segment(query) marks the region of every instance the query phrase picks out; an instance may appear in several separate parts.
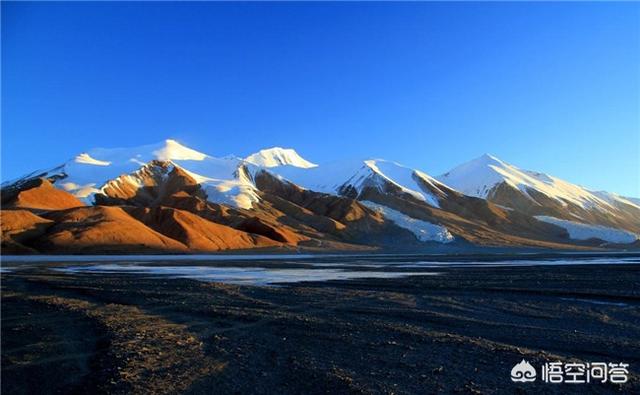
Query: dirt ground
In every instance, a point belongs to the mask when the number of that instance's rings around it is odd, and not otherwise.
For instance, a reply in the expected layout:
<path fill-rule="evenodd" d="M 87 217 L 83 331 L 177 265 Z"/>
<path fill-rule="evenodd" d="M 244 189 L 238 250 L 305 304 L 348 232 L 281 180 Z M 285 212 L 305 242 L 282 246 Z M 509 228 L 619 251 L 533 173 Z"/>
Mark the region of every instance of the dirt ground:
<path fill-rule="evenodd" d="M 210 394 L 369 393 L 402 394 L 449 393 L 491 394 L 496 393 L 640 393 L 640 265 L 455 268 L 438 269 L 439 275 L 389 279 L 366 279 L 271 286 L 235 285 L 129 274 L 60 273 L 49 270 L 50 264 L 37 264 L 2 275 L 2 394 L 97 393 Z M 626 384 L 578 384 L 512 383 L 510 369 L 524 358 L 538 369 L 545 361 L 628 362 L 631 380 Z"/>

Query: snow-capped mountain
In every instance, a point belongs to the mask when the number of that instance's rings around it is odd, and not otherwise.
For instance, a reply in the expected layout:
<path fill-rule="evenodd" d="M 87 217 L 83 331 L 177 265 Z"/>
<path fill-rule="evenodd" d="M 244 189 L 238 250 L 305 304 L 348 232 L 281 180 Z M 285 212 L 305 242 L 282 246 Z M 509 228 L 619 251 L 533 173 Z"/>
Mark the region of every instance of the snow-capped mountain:
<path fill-rule="evenodd" d="M 149 181 L 149 167 L 153 161 L 168 162 L 180 168 L 195 179 L 203 188 L 212 201 L 229 204 L 248 209 L 258 199 L 253 184 L 240 169 L 244 161 L 236 157 L 217 158 L 187 147 L 174 140 L 169 139 L 160 143 L 130 148 L 115 148 L 111 149 L 99 148 L 82 153 L 61 165 L 49 170 L 32 173 L 22 178 L 43 177 L 52 178 L 57 186 L 89 204 L 93 203 L 95 195 L 104 193 L 107 186 L 113 190 L 129 190 L 143 188 Z"/>
<path fill-rule="evenodd" d="M 371 159 L 367 160 L 342 161 L 325 164 L 306 169 L 287 166 L 270 169 L 270 171 L 299 186 L 311 190 L 331 194 L 350 195 L 358 198 L 368 187 L 382 191 L 387 186 L 397 187 L 398 193 L 406 194 L 420 201 L 425 202 L 434 207 L 439 207 L 439 199 L 446 195 L 447 187 L 435 179 L 423 172 L 403 166 L 395 162 L 379 159 Z"/>
<path fill-rule="evenodd" d="M 57 186 L 71 193 L 78 198 L 87 198 L 100 191 L 101 187 L 109 181 L 122 175 L 126 175 L 134 172 L 153 160 L 195 160 L 200 161 L 206 159 L 207 155 L 188 148 L 173 140 L 167 140 L 160 143 L 130 148 L 96 148 L 79 154 L 74 158 L 50 170 L 39 170 L 24 176 L 18 180 L 14 180 L 4 183 L 3 186 L 9 185 L 22 180 L 34 177 L 43 177 L 54 178 Z"/>
<path fill-rule="evenodd" d="M 200 184 L 212 202 L 229 204 L 242 208 L 249 209 L 258 199 L 255 188 L 243 166 L 247 163 L 264 168 L 285 165 L 303 168 L 312 168 L 316 165 L 302 158 L 295 150 L 276 147 L 262 150 L 243 159 L 232 156 L 218 158 L 186 147 L 171 138 L 160 143 L 129 148 L 115 148 L 111 149 L 99 148 L 80 153 L 74 158 L 50 170 L 35 172 L 22 178 L 29 178 L 35 176 L 53 178 L 57 186 L 89 204 L 93 203 L 95 194 L 102 194 L 107 186 L 113 190 L 122 189 L 137 189 L 145 186 L 145 180 L 149 175 L 149 164 L 153 161 L 169 162 L 183 170 Z"/>
<path fill-rule="evenodd" d="M 640 233 L 640 200 L 601 191 L 595 192 L 549 175 L 520 169 L 493 156 L 484 155 L 435 178 L 420 170 L 382 159 L 351 160 L 316 164 L 300 156 L 295 150 L 276 147 L 259 151 L 243 159 L 235 156 L 216 157 L 185 146 L 174 140 L 166 140 L 160 143 L 130 148 L 90 149 L 50 170 L 34 172 L 22 178 L 3 184 L 3 208 L 38 210 L 76 210 L 80 204 L 121 207 L 135 218 L 158 227 L 154 229 L 173 239 L 189 234 L 199 248 L 215 241 L 204 242 L 187 223 L 202 229 L 214 229 L 207 221 L 236 229 L 224 233 L 244 240 L 243 245 L 313 245 L 352 249 L 354 245 L 416 246 L 425 243 L 453 244 L 463 242 L 481 245 L 563 248 L 574 245 L 589 246 L 609 243 L 636 244 Z M 179 232 L 164 222 L 176 220 L 188 228 Z M 218 245 L 236 245 L 229 239 Z"/>
<path fill-rule="evenodd" d="M 490 199 L 498 186 L 505 184 L 520 191 L 536 202 L 536 197 L 532 194 L 536 192 L 540 193 L 563 204 L 574 204 L 586 209 L 591 208 L 600 208 L 608 206 L 614 201 L 623 201 L 629 204 L 634 204 L 629 201 L 625 201 L 613 194 L 595 193 L 576 185 L 546 174 L 520 169 L 489 154 L 485 154 L 480 157 L 461 165 L 438 177 L 440 181 L 467 195 Z"/>
<path fill-rule="evenodd" d="M 295 150 L 278 147 L 272 147 L 274 148 L 264 149 L 252 154 L 245 158 L 245 161 L 255 165 L 268 168 L 286 165 L 302 168 L 311 168 L 317 166 L 317 165 L 310 162 L 301 157 Z"/>
<path fill-rule="evenodd" d="M 486 154 L 480 157 L 458 166 L 437 178 L 442 182 L 467 195 L 482 198 L 508 208 L 539 216 L 554 217 L 559 220 L 572 221 L 578 224 L 604 225 L 609 227 L 625 229 L 636 233 L 640 232 L 640 205 L 637 200 L 602 191 L 596 192 L 547 174 L 521 169 L 490 155 Z"/>

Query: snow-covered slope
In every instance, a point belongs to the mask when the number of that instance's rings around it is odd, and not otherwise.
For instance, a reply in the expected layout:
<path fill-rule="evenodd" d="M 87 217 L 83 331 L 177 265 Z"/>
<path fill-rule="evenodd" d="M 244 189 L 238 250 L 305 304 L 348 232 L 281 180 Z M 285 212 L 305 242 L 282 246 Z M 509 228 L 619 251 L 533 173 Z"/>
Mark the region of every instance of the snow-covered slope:
<path fill-rule="evenodd" d="M 302 168 L 311 168 L 317 166 L 301 157 L 295 150 L 276 147 L 265 149 L 259 151 L 245 158 L 246 161 L 255 165 L 268 168 L 287 165 Z"/>
<path fill-rule="evenodd" d="M 435 241 L 443 243 L 449 243 L 455 239 L 445 227 L 420 220 L 415 219 L 391 208 L 369 201 L 362 201 L 363 204 L 372 209 L 380 213 L 386 218 L 393 222 L 397 225 L 410 231 L 415 235 L 418 240 L 423 241 Z"/>
<path fill-rule="evenodd" d="M 256 188 L 251 178 L 244 168 L 244 161 L 233 157 L 220 158 L 209 157 L 199 162 L 172 161 L 184 170 L 201 185 L 206 194 L 209 201 L 226 204 L 241 208 L 250 209 L 255 202 L 259 201 Z"/>
<path fill-rule="evenodd" d="M 639 237 L 637 234 L 622 230 L 603 226 L 591 225 L 545 216 L 536 216 L 535 218 L 541 221 L 550 223 L 557 225 L 566 229 L 572 239 L 585 240 L 596 238 L 608 242 L 625 244 L 635 242 Z"/>
<path fill-rule="evenodd" d="M 543 173 L 534 172 L 520 169 L 491 155 L 486 154 L 480 157 L 459 166 L 437 178 L 438 180 L 467 195 L 482 198 L 488 198 L 498 185 L 504 183 L 520 191 L 535 200 L 531 195 L 530 191 L 536 191 L 563 204 L 572 203 L 584 209 L 597 207 L 604 208 L 611 208 L 611 204 L 600 196 L 582 187 Z"/>
<path fill-rule="evenodd" d="M 639 207 L 640 207 L 640 198 L 624 197 L 622 197 L 623 199 L 632 203 Z M 618 196 L 620 197 L 619 194 Z"/>
<path fill-rule="evenodd" d="M 593 191 L 592 193 L 599 198 L 613 205 L 619 204 L 623 204 L 631 206 L 640 209 L 640 199 L 621 196 L 617 194 L 604 191 Z"/>
<path fill-rule="evenodd" d="M 368 187 L 382 189 L 384 184 L 387 183 L 395 186 L 405 193 L 434 207 L 439 207 L 438 196 L 434 193 L 445 194 L 446 186 L 423 172 L 406 167 L 392 161 L 376 159 L 366 160 L 342 161 L 329 163 L 306 169 L 289 166 L 279 167 L 270 171 L 295 184 L 307 189 L 330 194 L 340 194 L 348 187 L 358 194 Z M 421 184 L 428 185 L 432 190 L 425 189 Z"/>

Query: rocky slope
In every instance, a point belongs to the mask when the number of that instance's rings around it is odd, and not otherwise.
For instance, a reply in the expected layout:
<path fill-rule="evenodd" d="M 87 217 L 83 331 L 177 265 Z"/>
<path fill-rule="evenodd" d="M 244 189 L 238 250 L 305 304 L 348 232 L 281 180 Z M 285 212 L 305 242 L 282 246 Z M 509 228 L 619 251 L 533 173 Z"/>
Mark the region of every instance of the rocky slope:
<path fill-rule="evenodd" d="M 415 251 L 451 250 L 473 246 L 556 248 L 633 248 L 640 246 L 640 205 L 637 200 L 603 192 L 593 192 L 548 175 L 522 170 L 491 156 L 483 156 L 436 178 L 418 170 L 385 160 L 348 161 L 316 165 L 290 149 L 276 148 L 262 150 L 244 159 L 232 156 L 217 158 L 168 140 L 162 143 L 132 148 L 90 150 L 50 170 L 38 171 L 2 185 L 2 253 L 201 252 L 246 249 L 327 251 L 331 250 L 364 251 L 394 250 Z"/>

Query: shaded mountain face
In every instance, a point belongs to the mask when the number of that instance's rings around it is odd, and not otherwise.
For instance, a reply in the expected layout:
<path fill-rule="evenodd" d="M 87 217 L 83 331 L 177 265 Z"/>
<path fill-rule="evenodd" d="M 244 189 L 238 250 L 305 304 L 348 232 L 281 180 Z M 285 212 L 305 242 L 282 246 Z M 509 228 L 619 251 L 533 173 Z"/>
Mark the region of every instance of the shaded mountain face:
<path fill-rule="evenodd" d="M 2 184 L 2 251 L 19 253 L 52 252 L 96 253 L 101 252 L 202 252 L 247 249 L 326 251 L 330 250 L 361 251 L 401 250 L 414 251 L 451 250 L 476 246 L 551 248 L 629 248 L 640 245 L 640 208 L 639 201 L 604 192 L 593 192 L 548 175 L 522 170 L 487 154 L 438 177 L 385 160 L 354 160 L 317 165 L 304 159 L 292 149 L 274 148 L 263 150 L 244 159 L 231 156 L 218 158 L 184 146 L 172 139 L 161 143 L 133 148 L 90 150 L 50 170 L 34 172 L 18 180 Z"/>
<path fill-rule="evenodd" d="M 24 243 L 39 238 L 44 235 L 49 227 L 53 225 L 53 221 L 38 216 L 27 210 L 13 209 L 15 210 L 2 210 L 0 213 L 0 222 L 2 234 L 2 242 L 1 246 L 4 253 L 36 253 L 36 250 L 25 245 Z"/>
<path fill-rule="evenodd" d="M 2 189 L 2 206 L 8 208 L 22 208 L 34 210 L 57 210 L 85 206 L 82 202 L 73 196 L 54 187 L 48 179 L 42 178 L 35 178 L 18 182 Z"/>

